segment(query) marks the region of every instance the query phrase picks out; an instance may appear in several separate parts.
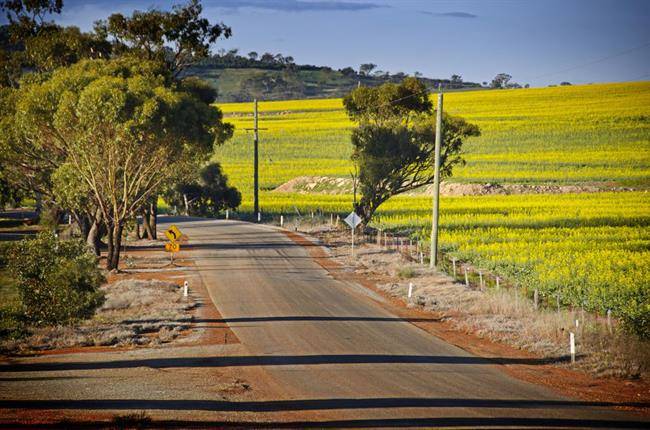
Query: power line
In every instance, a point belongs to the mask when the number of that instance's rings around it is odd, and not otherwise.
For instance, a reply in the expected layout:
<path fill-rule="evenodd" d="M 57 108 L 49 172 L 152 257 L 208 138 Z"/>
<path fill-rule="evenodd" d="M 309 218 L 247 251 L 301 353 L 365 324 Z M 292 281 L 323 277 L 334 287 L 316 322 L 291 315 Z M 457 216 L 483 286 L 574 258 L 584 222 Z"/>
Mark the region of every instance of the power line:
<path fill-rule="evenodd" d="M 591 65 L 595 64 L 630 53 L 648 46 L 650 46 L 650 40 L 641 45 L 611 54 L 601 58 L 577 65 L 568 68 L 553 72 L 543 74 L 532 78 L 529 80 L 534 80 L 574 70 Z"/>

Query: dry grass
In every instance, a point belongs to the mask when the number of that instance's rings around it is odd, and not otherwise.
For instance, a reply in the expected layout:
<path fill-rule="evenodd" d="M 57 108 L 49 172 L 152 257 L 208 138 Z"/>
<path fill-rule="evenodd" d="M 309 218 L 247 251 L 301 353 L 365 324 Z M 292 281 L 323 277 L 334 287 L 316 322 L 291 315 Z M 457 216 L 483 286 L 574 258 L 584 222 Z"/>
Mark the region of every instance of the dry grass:
<path fill-rule="evenodd" d="M 101 287 L 106 296 L 106 301 L 93 317 L 74 326 L 34 327 L 29 329 L 29 335 L 21 339 L 8 340 L 0 344 L 0 351 L 13 354 L 26 353 L 32 351 L 87 346 L 125 346 L 142 345 L 153 346 L 171 342 L 180 336 L 182 332 L 190 327 L 191 317 L 190 310 L 196 305 L 192 297 L 183 298 L 181 288 L 175 284 L 156 280 L 123 280 Z"/>
<path fill-rule="evenodd" d="M 576 366 L 596 376 L 612 376 L 626 378 L 647 378 L 650 367 L 650 344 L 615 328 L 611 334 L 604 319 L 579 310 L 563 309 L 535 309 L 533 302 L 509 288 L 486 288 L 482 291 L 454 281 L 450 276 L 432 271 L 394 250 L 386 250 L 371 242 L 355 247 L 356 259 L 350 258 L 348 231 L 329 230 L 322 227 L 315 227 L 307 231 L 316 235 L 325 243 L 329 245 L 334 259 L 345 265 L 354 266 L 356 271 L 378 281 L 377 286 L 388 294 L 404 301 L 407 306 L 417 306 L 436 313 L 453 324 L 459 330 L 472 333 L 550 358 L 566 357 L 569 353 L 569 332 L 575 332 L 578 360 Z M 414 292 L 411 300 L 407 296 L 409 281 L 414 283 Z M 576 318 L 579 322 L 576 328 Z"/>

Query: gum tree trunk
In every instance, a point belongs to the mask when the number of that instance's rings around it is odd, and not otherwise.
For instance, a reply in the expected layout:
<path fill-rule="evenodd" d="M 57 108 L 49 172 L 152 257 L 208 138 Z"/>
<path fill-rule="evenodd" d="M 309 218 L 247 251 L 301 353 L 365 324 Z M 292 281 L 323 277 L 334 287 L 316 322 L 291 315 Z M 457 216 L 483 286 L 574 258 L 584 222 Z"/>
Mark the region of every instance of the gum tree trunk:
<path fill-rule="evenodd" d="M 119 261 L 121 248 L 121 244 L 123 228 L 122 224 L 118 223 L 109 227 L 108 238 L 108 250 L 106 268 L 109 270 L 117 270 L 119 265 Z"/>

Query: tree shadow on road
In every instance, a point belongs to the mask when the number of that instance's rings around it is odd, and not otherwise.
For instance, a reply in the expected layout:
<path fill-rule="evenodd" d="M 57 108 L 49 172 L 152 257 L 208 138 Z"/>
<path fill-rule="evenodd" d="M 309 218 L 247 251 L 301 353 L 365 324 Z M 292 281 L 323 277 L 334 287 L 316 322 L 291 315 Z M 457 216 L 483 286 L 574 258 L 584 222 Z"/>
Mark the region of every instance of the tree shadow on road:
<path fill-rule="evenodd" d="M 471 356 L 449 356 L 370 354 L 343 354 L 339 355 L 280 355 L 246 356 L 194 357 L 182 357 L 100 361 L 54 362 L 15 363 L 7 365 L 0 365 L 0 374 L 10 372 L 31 372 L 85 370 L 116 369 L 147 367 L 159 369 L 168 368 L 199 368 L 222 367 L 310 365 L 401 364 L 434 365 L 440 364 L 451 365 L 485 365 L 504 364 L 544 365 L 570 361 L 569 356 L 565 356 L 546 358 L 521 358 L 501 357 L 487 358 Z"/>

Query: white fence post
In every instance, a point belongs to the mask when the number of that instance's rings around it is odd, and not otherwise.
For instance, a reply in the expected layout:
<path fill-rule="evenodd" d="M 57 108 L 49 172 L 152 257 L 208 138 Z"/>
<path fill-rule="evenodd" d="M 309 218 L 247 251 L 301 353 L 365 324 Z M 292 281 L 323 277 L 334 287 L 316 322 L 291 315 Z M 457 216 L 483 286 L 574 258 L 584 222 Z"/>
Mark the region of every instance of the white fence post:
<path fill-rule="evenodd" d="M 281 215 L 280 218 L 280 227 L 283 227 L 284 221 L 283 215 Z"/>
<path fill-rule="evenodd" d="M 183 290 L 183 297 L 188 297 L 188 291 L 189 283 L 188 281 L 184 281 Z"/>
<path fill-rule="evenodd" d="M 611 335 L 613 331 L 612 328 L 611 314 L 612 315 L 611 309 L 608 309 L 607 312 L 607 322 L 608 330 L 610 334 Z"/>
<path fill-rule="evenodd" d="M 572 332 L 570 332 L 570 348 L 571 362 L 574 363 L 575 363 L 576 348 L 575 343 L 575 334 Z"/>
<path fill-rule="evenodd" d="M 466 267 L 464 267 L 464 271 L 465 281 L 466 286 L 468 289 L 470 285 L 469 284 L 468 272 Z"/>
<path fill-rule="evenodd" d="M 413 283 L 411 282 L 409 283 L 408 292 L 408 298 L 411 298 L 412 297 L 413 287 Z"/>

